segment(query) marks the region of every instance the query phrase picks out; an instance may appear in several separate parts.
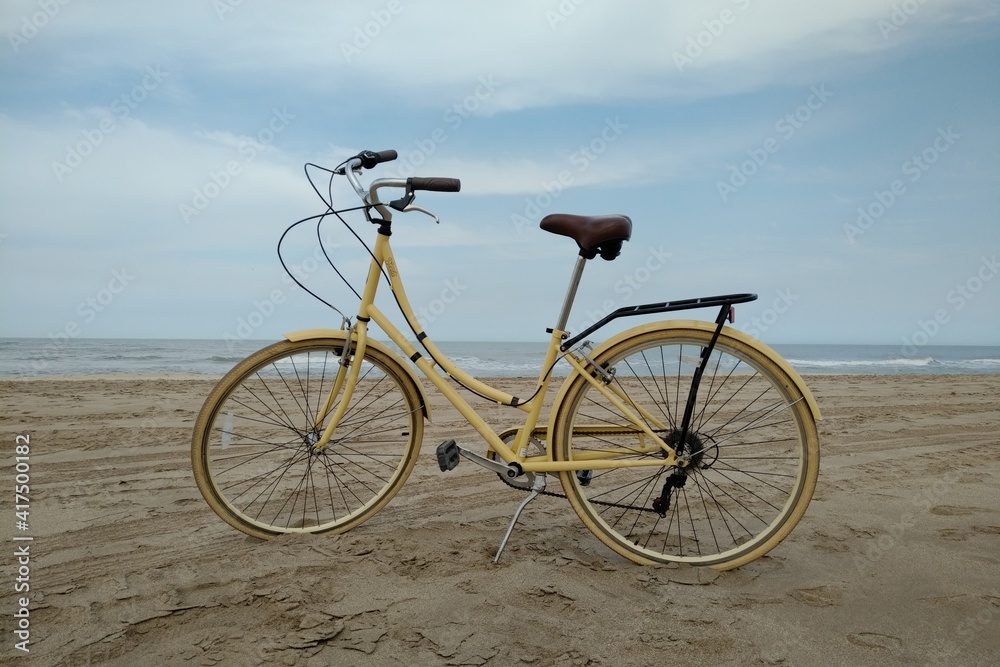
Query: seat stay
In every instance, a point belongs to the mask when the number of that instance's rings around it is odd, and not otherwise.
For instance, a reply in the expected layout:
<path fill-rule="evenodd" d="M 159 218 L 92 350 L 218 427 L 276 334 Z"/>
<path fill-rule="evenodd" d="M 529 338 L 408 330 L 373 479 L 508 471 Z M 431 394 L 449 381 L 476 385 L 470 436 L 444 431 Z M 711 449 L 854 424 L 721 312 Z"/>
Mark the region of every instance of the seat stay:
<path fill-rule="evenodd" d="M 677 465 L 678 461 L 676 451 L 661 437 L 656 434 L 644 418 L 636 415 L 626 402 L 622 400 L 616 392 L 609 389 L 606 384 L 592 373 L 576 355 L 569 354 L 565 357 L 579 374 L 609 400 L 636 429 L 650 438 L 651 442 L 656 444 L 665 454 L 664 458 L 660 460 L 661 465 Z M 657 428 L 663 427 L 660 422 L 656 421 Z"/>

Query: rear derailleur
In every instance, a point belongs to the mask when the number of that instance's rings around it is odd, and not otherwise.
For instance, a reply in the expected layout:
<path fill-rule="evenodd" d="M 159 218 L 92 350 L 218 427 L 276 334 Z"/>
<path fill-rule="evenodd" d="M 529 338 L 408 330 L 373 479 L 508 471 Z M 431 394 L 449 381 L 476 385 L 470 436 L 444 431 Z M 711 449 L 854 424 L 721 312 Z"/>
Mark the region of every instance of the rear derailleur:
<path fill-rule="evenodd" d="M 653 510 L 662 518 L 666 517 L 671 505 L 671 496 L 674 489 L 684 488 L 688 474 L 680 471 L 674 471 L 667 479 L 664 484 L 661 495 L 653 500 L 652 505 Z"/>

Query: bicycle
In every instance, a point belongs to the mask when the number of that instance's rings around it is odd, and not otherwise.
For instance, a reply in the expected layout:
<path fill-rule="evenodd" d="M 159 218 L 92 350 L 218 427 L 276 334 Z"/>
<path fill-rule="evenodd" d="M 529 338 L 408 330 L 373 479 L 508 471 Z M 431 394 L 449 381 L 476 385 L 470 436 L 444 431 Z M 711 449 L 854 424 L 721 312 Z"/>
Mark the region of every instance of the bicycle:
<path fill-rule="evenodd" d="M 452 470 L 463 457 L 498 475 L 504 482 L 529 494 L 516 510 L 493 561 L 498 561 L 525 505 L 540 494 L 563 495 L 546 491 L 546 474 L 557 474 L 566 498 L 587 528 L 612 550 L 639 564 L 678 562 L 727 570 L 761 557 L 785 538 L 802 516 L 812 496 L 818 473 L 818 406 L 799 375 L 769 347 L 732 327 L 734 305 L 757 299 L 755 294 L 736 294 L 621 307 L 574 336 L 565 329 L 585 264 L 598 256 L 613 261 L 631 235 L 631 220 L 624 216 L 547 215 L 540 228 L 575 240 L 579 250 L 570 281 L 532 396 L 524 399 L 495 389 L 458 368 L 427 336 L 410 307 L 390 244 L 393 211 L 432 213 L 413 204 L 417 191 L 459 192 L 460 181 L 448 178 L 383 178 L 361 185 L 362 171 L 396 158 L 395 151 L 362 152 L 330 171 L 330 201 L 323 197 L 305 166 L 311 185 L 327 205 L 326 215 L 360 210 L 379 229 L 355 321 L 343 315 L 342 328 L 296 331 L 238 363 L 213 389 L 196 420 L 191 458 L 199 489 L 212 509 L 234 528 L 261 539 L 294 532 L 343 533 L 378 513 L 401 488 L 414 466 L 431 409 L 415 370 L 387 345 L 368 336 L 373 321 L 485 439 L 487 452 L 480 454 L 449 440 L 436 448 L 441 471 Z M 586 338 L 614 319 L 700 308 L 719 308 L 715 321 L 671 320 L 637 325 L 596 346 Z M 521 425 L 496 433 L 475 411 L 449 380 L 483 398 L 528 413 Z M 383 277 L 422 352 L 373 303 Z M 559 358 L 572 367 L 557 394 L 546 425 L 538 422 Z M 360 207 L 334 210 L 331 183 L 343 175 L 360 198 Z M 384 188 L 400 189 L 403 196 L 388 202 L 379 198 Z"/>

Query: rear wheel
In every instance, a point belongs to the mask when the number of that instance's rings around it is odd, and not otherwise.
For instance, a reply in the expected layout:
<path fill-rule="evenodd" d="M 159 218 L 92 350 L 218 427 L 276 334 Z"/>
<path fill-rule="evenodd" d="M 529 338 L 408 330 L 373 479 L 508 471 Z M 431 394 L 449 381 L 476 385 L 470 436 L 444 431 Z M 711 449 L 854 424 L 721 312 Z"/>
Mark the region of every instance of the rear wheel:
<path fill-rule="evenodd" d="M 594 361 L 615 375 L 608 384 L 662 441 L 670 445 L 685 462 L 679 466 L 623 467 L 559 473 L 561 482 L 575 511 L 600 540 L 619 553 L 639 563 L 681 562 L 729 570 L 759 557 L 777 545 L 800 520 L 813 494 L 819 466 L 818 438 L 811 410 L 795 382 L 763 351 L 722 333 L 712 351 L 698 390 L 688 431 L 684 433 L 683 420 L 693 375 L 713 335 L 700 329 L 676 328 L 637 334 L 606 350 Z M 663 449 L 635 426 L 610 400 L 582 376 L 576 374 L 554 417 L 553 456 L 558 461 L 589 459 L 621 462 L 663 459 Z"/>
<path fill-rule="evenodd" d="M 393 358 L 369 346 L 362 360 L 354 356 L 351 364 L 360 364 L 359 379 L 348 408 L 327 447 L 318 450 L 315 446 L 339 401 L 339 396 L 325 417 L 319 418 L 341 364 L 345 340 L 330 338 L 294 342 L 283 341 L 256 352 L 231 370 L 210 394 L 196 422 L 192 446 L 192 462 L 197 485 L 213 510 L 229 524 L 248 534 L 264 538 L 292 532 L 344 532 L 371 517 L 394 496 L 411 472 L 418 453 L 424 427 L 420 394 L 411 379 Z"/>

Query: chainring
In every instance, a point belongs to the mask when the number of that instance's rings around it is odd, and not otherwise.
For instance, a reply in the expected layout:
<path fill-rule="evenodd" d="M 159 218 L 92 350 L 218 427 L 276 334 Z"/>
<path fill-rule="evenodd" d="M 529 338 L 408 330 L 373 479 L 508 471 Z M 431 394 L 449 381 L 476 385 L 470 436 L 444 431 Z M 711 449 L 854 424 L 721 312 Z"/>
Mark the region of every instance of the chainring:
<path fill-rule="evenodd" d="M 521 475 L 513 479 L 508 479 L 503 475 L 498 473 L 497 475 L 507 486 L 524 491 L 528 491 L 532 490 L 535 479 L 535 473 L 531 472 L 526 472 Z M 528 455 L 543 455 L 545 452 L 545 447 L 543 443 L 532 435 L 529 439 L 529 450 Z M 514 429 L 501 434 L 501 440 L 506 444 L 512 443 L 516 438 L 518 430 Z M 499 460 L 496 451 L 490 448 L 487 452 L 486 456 L 491 460 Z"/>

